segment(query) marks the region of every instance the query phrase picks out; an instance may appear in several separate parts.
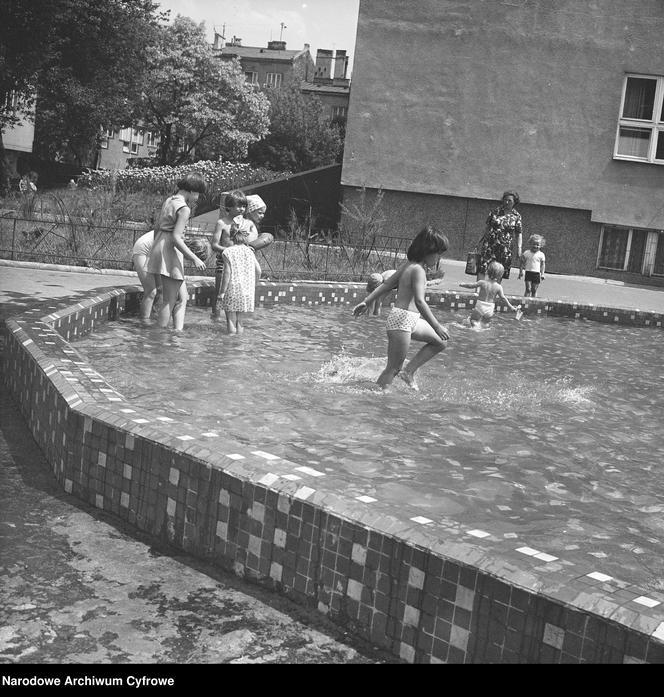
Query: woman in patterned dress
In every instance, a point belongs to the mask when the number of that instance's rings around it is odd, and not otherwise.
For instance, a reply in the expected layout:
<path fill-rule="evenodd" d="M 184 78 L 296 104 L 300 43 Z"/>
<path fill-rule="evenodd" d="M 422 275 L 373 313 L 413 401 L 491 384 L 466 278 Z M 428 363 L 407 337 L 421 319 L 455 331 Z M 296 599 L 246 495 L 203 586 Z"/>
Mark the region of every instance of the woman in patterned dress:
<path fill-rule="evenodd" d="M 485 279 L 488 264 L 492 261 L 498 261 L 505 269 L 503 278 L 509 278 L 510 271 L 512 264 L 514 242 L 516 242 L 516 259 L 520 258 L 522 251 L 522 222 L 520 213 L 515 210 L 520 200 L 518 194 L 513 191 L 507 191 L 503 193 L 501 205 L 490 212 L 486 225 L 486 231 L 481 243 L 477 280 Z"/>
<path fill-rule="evenodd" d="M 244 330 L 243 319 L 246 314 L 254 311 L 256 285 L 260 277 L 261 269 L 253 249 L 248 245 L 249 235 L 246 228 L 233 224 L 229 235 L 234 245 L 224 249 L 222 254 L 224 262 L 223 267 L 223 273 L 219 298 L 226 315 L 228 334 L 242 334 Z"/>

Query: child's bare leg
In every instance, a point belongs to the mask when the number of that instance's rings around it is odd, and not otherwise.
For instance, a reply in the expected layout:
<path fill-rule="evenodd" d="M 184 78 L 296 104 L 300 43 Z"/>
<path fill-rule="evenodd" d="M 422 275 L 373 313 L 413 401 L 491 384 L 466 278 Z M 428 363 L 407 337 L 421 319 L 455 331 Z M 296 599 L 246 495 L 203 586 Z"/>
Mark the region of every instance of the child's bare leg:
<path fill-rule="evenodd" d="M 424 344 L 401 372 L 401 376 L 413 389 L 419 389 L 415 381 L 415 372 L 423 365 L 439 353 L 446 348 L 446 342 L 435 333 L 428 323 L 420 318 L 412 335 L 412 339 L 425 342 Z"/>
<path fill-rule="evenodd" d="M 175 308 L 183 281 L 164 276 L 161 277 L 163 298 L 161 307 L 160 307 L 157 320 L 159 328 L 168 328 L 172 314 Z"/>
<path fill-rule="evenodd" d="M 177 300 L 173 312 L 174 329 L 178 331 L 183 330 L 187 302 L 189 298 L 185 282 L 182 282 L 179 290 Z"/>
<path fill-rule="evenodd" d="M 233 334 L 237 333 L 236 321 L 236 317 L 237 313 L 226 310 L 225 315 L 226 313 L 227 329 L 229 334 Z"/>
<path fill-rule="evenodd" d="M 386 367 L 377 380 L 377 384 L 384 389 L 388 387 L 401 369 L 405 360 L 411 340 L 411 335 L 408 331 L 394 330 L 387 331 L 388 339 L 388 361 Z"/>
<path fill-rule="evenodd" d="M 525 297 L 527 297 L 531 296 L 532 292 L 532 283 L 529 281 L 525 281 Z"/>
<path fill-rule="evenodd" d="M 222 274 L 216 271 L 215 276 L 215 282 L 214 293 L 212 299 L 212 303 L 211 316 L 216 319 L 219 315 L 218 298 L 221 286 Z"/>
<path fill-rule="evenodd" d="M 473 309 L 469 318 L 469 322 L 471 327 L 476 327 L 480 324 L 482 317 L 482 316 L 477 310 Z"/>
<path fill-rule="evenodd" d="M 236 332 L 241 335 L 244 331 L 243 319 L 246 313 L 242 312 L 237 312 L 236 315 Z"/>

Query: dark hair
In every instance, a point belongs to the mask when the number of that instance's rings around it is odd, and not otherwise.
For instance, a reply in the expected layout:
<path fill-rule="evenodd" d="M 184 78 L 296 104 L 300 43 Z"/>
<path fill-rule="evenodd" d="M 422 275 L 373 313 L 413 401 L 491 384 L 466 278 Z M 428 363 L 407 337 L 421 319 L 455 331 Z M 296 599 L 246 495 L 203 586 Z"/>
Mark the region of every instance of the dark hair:
<path fill-rule="evenodd" d="M 520 202 L 520 198 L 517 192 L 509 190 L 503 193 L 501 198 L 501 202 L 504 201 L 505 197 L 508 196 L 512 196 L 514 199 L 514 207 L 518 206 L 519 202 Z"/>
<path fill-rule="evenodd" d="M 434 253 L 443 254 L 449 247 L 449 242 L 447 237 L 441 232 L 430 225 L 426 225 L 414 238 L 407 251 L 407 257 L 409 261 L 416 262 L 422 261 L 430 254 Z"/>
<path fill-rule="evenodd" d="M 196 172 L 191 172 L 176 182 L 177 188 L 190 192 L 196 192 L 204 194 L 206 190 L 206 182 L 204 177 L 200 174 Z"/>
<path fill-rule="evenodd" d="M 224 199 L 224 208 L 227 210 L 234 207 L 245 206 L 247 205 L 247 200 L 246 196 L 242 191 L 238 190 L 233 190 L 233 191 L 226 193 Z"/>

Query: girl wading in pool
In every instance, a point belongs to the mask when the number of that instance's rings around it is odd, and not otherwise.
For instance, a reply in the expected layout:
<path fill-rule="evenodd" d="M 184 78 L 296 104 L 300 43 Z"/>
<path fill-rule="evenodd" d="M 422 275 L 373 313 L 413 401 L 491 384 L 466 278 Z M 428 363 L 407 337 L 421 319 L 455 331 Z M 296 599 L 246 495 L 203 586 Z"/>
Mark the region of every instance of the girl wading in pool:
<path fill-rule="evenodd" d="M 390 385 L 397 374 L 413 389 L 419 389 L 415 380 L 415 372 L 424 364 L 444 349 L 449 336 L 445 327 L 438 322 L 425 300 L 426 268 L 435 268 L 449 245 L 447 236 L 430 226 L 426 226 L 414 239 L 407 251 L 407 262 L 366 297 L 364 301 L 354 307 L 353 314 L 358 316 L 364 313 L 372 302 L 398 286 L 395 305 L 387 316 L 386 325 L 388 340 L 388 364 L 376 382 L 384 389 Z M 403 371 L 402 367 L 412 339 L 426 343 L 410 361 Z"/>

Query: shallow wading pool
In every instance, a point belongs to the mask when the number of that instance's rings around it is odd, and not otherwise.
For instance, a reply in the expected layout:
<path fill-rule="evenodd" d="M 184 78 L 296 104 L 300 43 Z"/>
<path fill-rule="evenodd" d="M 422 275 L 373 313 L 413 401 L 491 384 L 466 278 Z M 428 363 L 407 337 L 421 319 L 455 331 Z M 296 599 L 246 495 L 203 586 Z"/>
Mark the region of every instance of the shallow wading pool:
<path fill-rule="evenodd" d="M 662 405 L 661 314 L 538 300 L 526 302 L 526 319 L 517 323 L 511 314 L 499 312 L 490 331 L 475 333 L 458 324 L 472 308 L 473 297 L 453 292 L 431 293 L 431 306 L 449 325 L 453 337 L 448 350 L 421 370 L 421 393 L 410 392 L 398 379 L 390 395 L 379 392 L 373 382 L 383 366 L 386 343 L 382 318 L 352 319 L 351 308 L 364 294 L 359 284 L 259 283 L 256 312 L 244 337 L 230 337 L 209 321 L 210 281 L 195 281 L 187 333 L 178 336 L 142 327 L 134 317 L 142 289 L 133 285 L 59 304 L 51 301 L 5 321 L 3 380 L 65 492 L 148 535 L 321 611 L 349 630 L 409 662 L 664 662 L 664 592 L 661 588 L 662 520 L 659 419 Z"/>
<path fill-rule="evenodd" d="M 155 408 L 172 419 L 196 424 L 207 447 L 214 449 L 216 438 L 226 437 L 289 461 L 295 478 L 304 470 L 326 486 L 391 504 L 395 510 L 412 509 L 413 515 L 446 522 L 450 529 L 477 529 L 562 559 L 575 559 L 616 578 L 652 590 L 664 590 L 664 558 L 661 539 L 664 533 L 664 432 L 660 427 L 664 404 L 664 368 L 658 331 L 557 318 L 526 318 L 517 323 L 511 314 L 497 316 L 488 330 L 476 332 L 461 325 L 467 311 L 435 310 L 452 334 L 448 349 L 421 369 L 419 394 L 397 379 L 390 393 L 382 394 L 373 383 L 385 364 L 386 342 L 383 318 L 353 318 L 348 307 L 285 307 L 257 309 L 242 337 L 226 335 L 224 324 L 211 324 L 208 308 L 190 307 L 185 334 L 174 336 L 143 327 L 132 317 L 104 325 L 74 346 L 133 406 Z"/>

